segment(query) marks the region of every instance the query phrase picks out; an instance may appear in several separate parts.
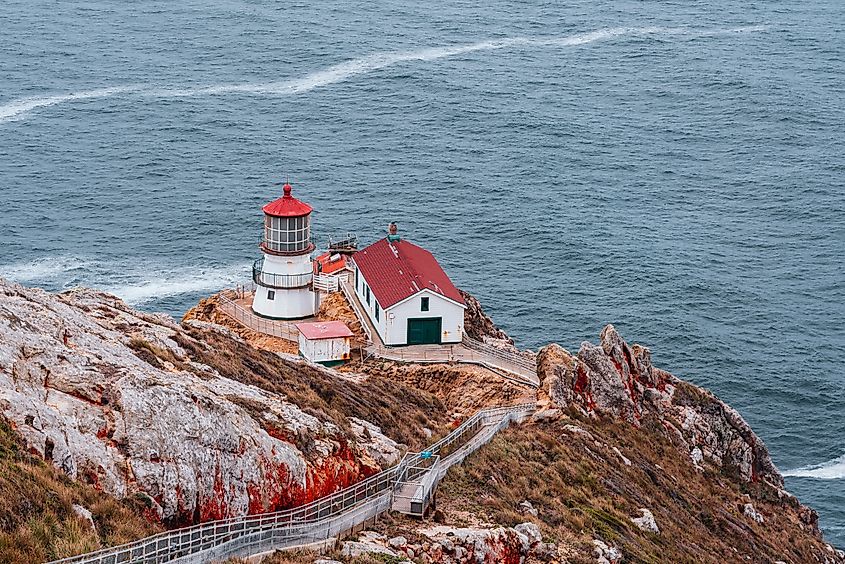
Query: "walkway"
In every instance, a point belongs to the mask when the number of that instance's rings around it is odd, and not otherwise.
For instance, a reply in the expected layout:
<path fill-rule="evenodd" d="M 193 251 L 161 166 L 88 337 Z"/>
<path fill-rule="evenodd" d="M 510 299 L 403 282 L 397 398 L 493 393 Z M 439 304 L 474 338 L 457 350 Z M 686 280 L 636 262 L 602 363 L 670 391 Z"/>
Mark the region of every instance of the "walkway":
<path fill-rule="evenodd" d="M 340 283 L 341 289 L 359 320 L 370 342 L 366 349 L 367 353 L 373 356 L 402 362 L 425 363 L 435 363 L 454 362 L 480 365 L 519 383 L 535 387 L 539 386 L 535 359 L 472 339 L 465 335 L 462 343 L 438 345 L 389 346 L 385 345 L 366 313 L 358 297 L 348 281 Z"/>
<path fill-rule="evenodd" d="M 431 475 L 435 480 L 427 492 L 431 496 L 436 485 L 451 466 L 460 462 L 512 422 L 522 421 L 535 410 L 533 403 L 479 411 L 443 439 L 432 445 L 423 453 L 407 454 L 401 463 L 352 486 L 301 507 L 279 512 L 226 519 L 162 533 L 128 544 L 56 561 L 49 564 L 111 564 L 126 563 L 157 564 L 168 563 L 197 564 L 230 558 L 242 558 L 276 550 L 294 548 L 316 543 L 332 543 L 340 536 L 353 530 L 389 510 L 393 504 L 400 477 L 407 476 L 410 467 L 425 465 L 425 461 L 437 456 L 436 474 Z"/>

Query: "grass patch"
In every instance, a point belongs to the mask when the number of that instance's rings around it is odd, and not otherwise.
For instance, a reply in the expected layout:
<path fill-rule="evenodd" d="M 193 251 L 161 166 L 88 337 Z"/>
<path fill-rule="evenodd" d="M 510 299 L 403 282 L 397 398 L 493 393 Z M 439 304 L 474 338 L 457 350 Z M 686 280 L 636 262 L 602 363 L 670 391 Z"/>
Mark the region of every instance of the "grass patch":
<path fill-rule="evenodd" d="M 145 507 L 140 500 L 132 499 L 120 501 L 85 484 L 74 482 L 62 473 L 26 451 L 22 441 L 7 420 L 0 418 L 0 562 L 12 564 L 28 564 L 61 558 L 127 542 L 158 532 L 160 527 L 148 521 L 143 514 Z M 73 509 L 75 503 L 92 511 L 96 531 L 84 520 L 77 516 Z"/>

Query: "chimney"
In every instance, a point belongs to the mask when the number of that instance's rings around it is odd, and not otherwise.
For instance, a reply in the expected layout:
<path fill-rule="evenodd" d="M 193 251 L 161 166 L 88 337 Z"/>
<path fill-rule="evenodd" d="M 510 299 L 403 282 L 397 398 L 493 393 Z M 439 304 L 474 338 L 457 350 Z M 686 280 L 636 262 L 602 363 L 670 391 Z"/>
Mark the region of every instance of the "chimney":
<path fill-rule="evenodd" d="M 398 226 L 395 222 L 391 222 L 388 227 L 388 234 L 387 238 L 390 243 L 395 242 L 400 240 L 400 236 L 398 234 Z"/>

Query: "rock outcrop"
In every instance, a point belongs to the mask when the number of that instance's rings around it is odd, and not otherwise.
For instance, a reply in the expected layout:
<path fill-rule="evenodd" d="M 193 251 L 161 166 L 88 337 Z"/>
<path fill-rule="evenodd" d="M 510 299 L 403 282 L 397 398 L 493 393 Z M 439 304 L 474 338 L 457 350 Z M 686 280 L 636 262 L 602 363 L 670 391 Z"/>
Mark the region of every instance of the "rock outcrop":
<path fill-rule="evenodd" d="M 216 369 L 192 359 L 184 347 L 209 348 L 167 317 L 134 311 L 113 296 L 89 290 L 75 290 L 55 295 L 0 280 L 0 410 L 25 440 L 29 449 L 73 477 L 121 498 L 144 491 L 162 520 L 175 524 L 278 509 L 306 502 L 363 478 L 399 457 L 399 449 L 374 426 L 358 420 L 357 436 L 347 422 L 332 420 L 313 409 L 306 411 L 282 395 L 222 376 Z M 226 332 L 223 328 L 207 325 L 206 330 Z"/>
<path fill-rule="evenodd" d="M 472 338 L 482 341 L 489 339 L 501 341 L 509 345 L 514 345 L 513 340 L 504 331 L 497 327 L 490 317 L 484 312 L 478 299 L 464 290 L 458 290 L 464 299 L 466 306 L 464 317 L 464 331 Z"/>
<path fill-rule="evenodd" d="M 369 554 L 387 556 L 393 561 L 441 563 L 468 563 L 491 564 L 506 563 L 519 564 L 529 557 L 536 562 L 553 562 L 558 558 L 557 546 L 543 542 L 539 527 L 531 522 L 509 527 L 466 527 L 436 526 L 418 529 L 415 540 L 409 540 L 403 536 L 389 537 L 372 531 L 363 531 L 357 541 L 346 541 L 341 548 L 341 557 L 354 558 Z"/>
<path fill-rule="evenodd" d="M 680 380 L 671 374 L 652 366 L 650 350 L 638 345 L 628 345 L 611 324 L 602 330 L 599 345 L 583 342 L 576 356 L 555 344 L 543 348 L 538 355 L 538 372 L 542 387 L 538 395 L 541 407 L 546 409 L 572 407 L 586 414 L 618 417 L 638 426 L 648 417 L 657 420 L 668 436 L 694 460 L 705 460 L 719 468 L 734 473 L 745 482 L 763 480 L 781 489 L 784 481 L 773 463 L 765 445 L 736 411 L 709 392 Z"/>

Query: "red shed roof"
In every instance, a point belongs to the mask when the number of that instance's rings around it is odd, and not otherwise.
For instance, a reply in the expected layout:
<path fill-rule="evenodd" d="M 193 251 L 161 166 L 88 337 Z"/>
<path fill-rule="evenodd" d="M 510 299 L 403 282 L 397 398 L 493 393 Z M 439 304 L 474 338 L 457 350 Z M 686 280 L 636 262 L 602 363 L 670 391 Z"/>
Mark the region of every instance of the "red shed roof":
<path fill-rule="evenodd" d="M 365 278 L 381 307 L 386 309 L 426 289 L 441 295 L 462 305 L 464 301 L 462 296 L 430 252 L 414 244 L 404 240 L 389 242 L 385 237 L 353 255 L 353 259 Z"/>
<path fill-rule="evenodd" d="M 305 322 L 296 324 L 297 329 L 309 340 L 316 340 L 349 337 L 353 336 L 352 332 L 342 321 L 327 321 L 323 322 Z"/>
<path fill-rule="evenodd" d="M 314 262 L 316 270 L 320 273 L 328 275 L 339 271 L 345 268 L 347 263 L 347 257 L 348 256 L 336 253 L 328 252 L 318 256 Z"/>
<path fill-rule="evenodd" d="M 297 217 L 310 214 L 313 210 L 311 206 L 291 196 L 292 189 L 291 184 L 287 183 L 283 186 L 284 196 L 267 204 L 262 209 L 265 214 L 277 217 Z"/>

